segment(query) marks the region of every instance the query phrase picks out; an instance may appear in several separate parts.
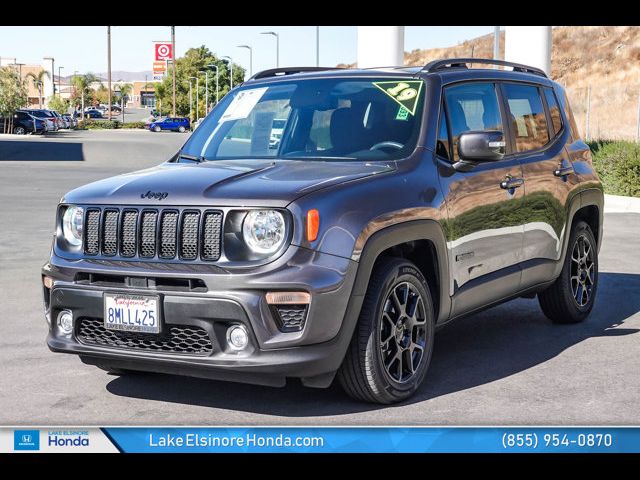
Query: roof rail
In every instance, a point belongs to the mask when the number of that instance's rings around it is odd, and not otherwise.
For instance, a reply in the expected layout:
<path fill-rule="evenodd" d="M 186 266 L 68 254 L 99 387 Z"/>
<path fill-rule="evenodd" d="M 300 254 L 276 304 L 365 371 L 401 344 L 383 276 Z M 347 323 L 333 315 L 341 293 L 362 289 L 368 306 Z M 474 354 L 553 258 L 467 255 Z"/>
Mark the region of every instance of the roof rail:
<path fill-rule="evenodd" d="M 307 72 L 314 72 L 343 69 L 340 67 L 283 67 L 281 68 L 277 68 L 260 71 L 248 79 L 248 81 L 277 76 L 281 76 Z"/>
<path fill-rule="evenodd" d="M 514 71 L 536 74 L 547 78 L 546 72 L 538 68 L 512 62 L 494 59 L 476 58 L 451 58 L 449 59 L 434 60 L 423 67 L 422 72 L 428 73 L 433 72 L 447 68 L 468 68 L 465 64 L 484 64 L 505 66 L 512 67 Z"/>

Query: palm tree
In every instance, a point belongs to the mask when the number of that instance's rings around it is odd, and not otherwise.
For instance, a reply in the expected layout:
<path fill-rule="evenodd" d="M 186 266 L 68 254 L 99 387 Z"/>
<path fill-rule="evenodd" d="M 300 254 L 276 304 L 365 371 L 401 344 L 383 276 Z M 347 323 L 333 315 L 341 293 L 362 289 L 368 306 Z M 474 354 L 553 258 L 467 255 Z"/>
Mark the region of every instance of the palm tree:
<path fill-rule="evenodd" d="M 31 72 L 26 75 L 27 78 L 30 78 L 34 86 L 38 89 L 39 95 L 39 108 L 42 108 L 43 93 L 44 81 L 45 77 L 47 78 L 51 78 L 49 72 L 43 69 L 36 74 Z"/>
<path fill-rule="evenodd" d="M 132 90 L 132 85 L 128 83 L 124 83 L 119 86 L 119 92 L 121 104 L 122 109 L 124 110 L 125 104 L 124 106 L 124 101 L 126 97 L 128 97 Z"/>
<path fill-rule="evenodd" d="M 82 116 L 84 119 L 85 97 L 89 93 L 92 84 L 99 81 L 98 77 L 91 73 L 86 73 L 88 74 L 74 76 L 71 82 L 73 85 L 76 92 L 80 91 L 81 99 Z"/>

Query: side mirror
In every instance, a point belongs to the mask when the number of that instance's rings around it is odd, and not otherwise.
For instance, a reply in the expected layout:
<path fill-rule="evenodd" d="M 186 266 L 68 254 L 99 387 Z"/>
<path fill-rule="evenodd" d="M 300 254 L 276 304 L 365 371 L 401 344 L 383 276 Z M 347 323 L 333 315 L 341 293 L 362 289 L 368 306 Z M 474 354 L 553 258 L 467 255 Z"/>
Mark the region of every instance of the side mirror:
<path fill-rule="evenodd" d="M 458 145 L 458 153 L 461 160 L 472 162 L 488 162 L 499 161 L 504 157 L 506 144 L 503 132 L 499 131 L 470 131 L 460 134 Z"/>

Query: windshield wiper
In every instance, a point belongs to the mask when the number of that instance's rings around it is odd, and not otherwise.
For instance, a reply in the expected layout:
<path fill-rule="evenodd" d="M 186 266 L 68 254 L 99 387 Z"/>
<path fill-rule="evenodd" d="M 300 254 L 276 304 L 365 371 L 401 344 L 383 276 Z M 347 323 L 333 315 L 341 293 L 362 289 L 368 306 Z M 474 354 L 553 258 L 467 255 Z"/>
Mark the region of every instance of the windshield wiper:
<path fill-rule="evenodd" d="M 182 153 L 180 153 L 178 157 L 178 160 L 182 158 L 198 163 L 201 163 L 204 159 L 204 157 L 200 156 L 195 156 Z"/>

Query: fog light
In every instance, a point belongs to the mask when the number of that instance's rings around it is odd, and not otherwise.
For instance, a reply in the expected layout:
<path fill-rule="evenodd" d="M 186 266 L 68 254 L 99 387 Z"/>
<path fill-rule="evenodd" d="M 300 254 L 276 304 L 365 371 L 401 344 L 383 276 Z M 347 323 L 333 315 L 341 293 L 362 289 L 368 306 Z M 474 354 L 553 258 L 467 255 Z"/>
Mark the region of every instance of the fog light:
<path fill-rule="evenodd" d="M 227 331 L 226 335 L 228 344 L 231 349 L 236 350 L 243 350 L 248 344 L 248 335 L 247 331 L 244 326 L 240 325 L 232 325 Z"/>
<path fill-rule="evenodd" d="M 57 321 L 58 328 L 59 328 L 61 333 L 65 335 L 71 335 L 73 328 L 73 317 L 71 312 L 67 310 L 63 310 L 58 314 Z"/>
<path fill-rule="evenodd" d="M 47 276 L 43 276 L 43 284 L 45 288 L 51 289 L 53 286 L 53 278 Z"/>

